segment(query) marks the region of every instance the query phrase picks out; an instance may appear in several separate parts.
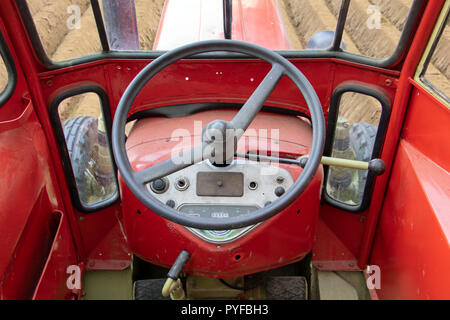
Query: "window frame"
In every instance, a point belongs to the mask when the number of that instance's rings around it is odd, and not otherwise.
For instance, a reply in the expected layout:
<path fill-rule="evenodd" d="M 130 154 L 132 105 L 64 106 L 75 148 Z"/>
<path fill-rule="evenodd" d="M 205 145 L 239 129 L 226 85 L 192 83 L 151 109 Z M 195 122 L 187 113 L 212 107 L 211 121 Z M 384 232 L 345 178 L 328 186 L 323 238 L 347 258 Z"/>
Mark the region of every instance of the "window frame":
<path fill-rule="evenodd" d="M 391 113 L 392 103 L 388 97 L 381 92 L 367 86 L 363 83 L 357 84 L 342 84 L 335 89 L 331 97 L 328 122 L 326 135 L 327 139 L 325 143 L 324 151 L 323 155 L 331 157 L 337 120 L 339 115 L 340 102 L 343 94 L 350 92 L 366 95 L 377 99 L 381 106 L 382 110 L 379 121 L 378 128 L 371 159 L 379 158 L 382 153 L 382 147 L 384 142 Z M 353 206 L 337 200 L 328 195 L 326 186 L 328 181 L 328 177 L 329 167 L 324 167 L 324 185 L 322 193 L 322 199 L 327 203 L 337 208 L 345 210 L 352 213 L 359 213 L 366 210 L 370 205 L 375 180 L 376 176 L 369 171 L 367 176 L 366 183 L 361 203 L 357 206 Z"/>
<path fill-rule="evenodd" d="M 348 11 L 351 0 L 342 0 L 342 3 L 337 23 L 336 32 L 334 43 L 328 50 L 273 50 L 288 59 L 307 58 L 335 58 L 381 68 L 391 68 L 400 62 L 403 56 L 405 50 L 409 44 L 412 33 L 416 25 L 424 6 L 425 0 L 414 0 L 409 13 L 402 33 L 395 49 L 391 56 L 384 59 L 377 59 L 348 52 L 345 52 L 340 49 L 340 44 L 344 30 Z M 87 55 L 68 60 L 55 62 L 51 60 L 46 53 L 41 42 L 28 6 L 25 0 L 16 0 L 19 9 L 24 23 L 39 60 L 50 70 L 58 69 L 104 59 L 156 59 L 167 51 L 111 51 L 108 42 L 101 12 L 98 4 L 98 0 L 90 0 L 97 26 L 100 41 L 102 45 L 102 52 Z M 222 52 L 214 52 L 195 55 L 190 59 L 249 59 L 250 57 L 242 54 Z"/>
<path fill-rule="evenodd" d="M 0 108 L 4 106 L 14 93 L 17 83 L 17 72 L 14 60 L 12 56 L 3 34 L 4 30 L 3 28 L 0 28 L 0 59 L 2 59 L 8 75 L 6 86 L 0 91 Z"/>
<path fill-rule="evenodd" d="M 429 41 L 426 49 L 418 66 L 414 80 L 419 84 L 427 91 L 445 105 L 450 108 L 450 96 L 448 96 L 438 88 L 429 80 L 425 76 L 439 42 L 447 25 L 447 22 L 450 17 L 450 3 L 446 1 L 434 29 Z"/>
<path fill-rule="evenodd" d="M 50 106 L 50 117 L 55 133 L 55 137 L 60 147 L 59 149 L 65 174 L 73 204 L 78 211 L 85 213 L 93 213 L 113 205 L 120 200 L 119 184 L 117 174 L 118 170 L 113 156 L 111 139 L 112 125 L 112 117 L 110 112 L 109 99 L 107 94 L 101 87 L 94 85 L 88 85 L 66 91 L 57 96 L 52 102 Z M 82 202 L 78 192 L 78 188 L 76 182 L 64 134 L 63 127 L 59 114 L 59 107 L 61 102 L 71 97 L 87 93 L 94 93 L 98 95 L 106 132 L 107 138 L 107 143 L 109 148 L 115 181 L 117 189 L 115 193 L 109 198 L 91 205 L 87 205 Z"/>

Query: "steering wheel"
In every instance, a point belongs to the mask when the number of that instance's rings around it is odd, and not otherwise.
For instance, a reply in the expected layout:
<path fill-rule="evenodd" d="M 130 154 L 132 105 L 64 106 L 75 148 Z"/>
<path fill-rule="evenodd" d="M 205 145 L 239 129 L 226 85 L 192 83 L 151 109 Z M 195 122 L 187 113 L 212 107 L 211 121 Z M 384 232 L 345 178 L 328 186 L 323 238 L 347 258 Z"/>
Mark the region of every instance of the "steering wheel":
<path fill-rule="evenodd" d="M 297 68 L 281 55 L 254 44 L 232 40 L 209 40 L 188 44 L 170 51 L 162 55 L 148 65 L 134 78 L 125 91 L 120 101 L 114 118 L 112 134 L 112 147 L 117 166 L 125 183 L 142 204 L 165 219 L 184 226 L 207 230 L 221 230 L 238 229 L 259 223 L 279 213 L 295 200 L 306 188 L 313 178 L 320 163 L 324 147 L 325 133 L 325 123 L 321 105 L 316 93 L 308 80 Z M 310 112 L 313 130 L 313 136 L 309 159 L 300 176 L 287 192 L 273 203 L 254 212 L 250 215 L 221 219 L 188 216 L 165 205 L 147 191 L 144 185 L 207 159 L 214 161 L 227 161 L 233 158 L 236 150 L 238 141 L 263 106 L 265 102 L 280 80 L 285 75 L 290 78 L 300 91 L 305 99 Z M 179 60 L 196 54 L 220 51 L 240 53 L 266 61 L 272 65 L 271 70 L 235 116 L 231 122 L 218 120 L 211 122 L 203 129 L 202 144 L 187 152 L 180 153 L 180 158 L 171 158 L 138 172 L 134 172 L 127 158 L 125 128 L 130 108 L 136 97 L 149 80 L 167 66 Z M 234 147 L 229 153 L 230 146 Z"/>

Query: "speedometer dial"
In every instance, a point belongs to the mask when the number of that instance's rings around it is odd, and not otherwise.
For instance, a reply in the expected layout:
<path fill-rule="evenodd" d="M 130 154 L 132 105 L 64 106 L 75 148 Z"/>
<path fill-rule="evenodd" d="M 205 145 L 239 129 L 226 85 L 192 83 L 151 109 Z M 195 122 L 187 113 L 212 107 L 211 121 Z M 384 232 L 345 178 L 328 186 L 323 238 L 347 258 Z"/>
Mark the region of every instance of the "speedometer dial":
<path fill-rule="evenodd" d="M 256 206 L 224 205 L 217 205 L 203 204 L 199 205 L 193 204 L 186 204 L 177 209 L 188 216 L 220 219 L 224 219 L 248 215 L 260 208 Z M 232 241 L 255 226 L 251 226 L 249 227 L 232 230 L 223 230 L 219 231 L 213 230 L 200 230 L 191 228 L 187 228 L 202 238 L 210 242 L 221 243 Z"/>

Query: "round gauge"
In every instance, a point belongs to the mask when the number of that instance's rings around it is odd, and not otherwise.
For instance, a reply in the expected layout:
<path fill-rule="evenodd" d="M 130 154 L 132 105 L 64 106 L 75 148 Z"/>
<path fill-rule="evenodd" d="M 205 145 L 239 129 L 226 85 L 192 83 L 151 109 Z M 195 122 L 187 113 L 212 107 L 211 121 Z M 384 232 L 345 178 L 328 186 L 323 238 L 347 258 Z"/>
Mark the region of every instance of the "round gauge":
<path fill-rule="evenodd" d="M 220 219 L 230 218 L 247 215 L 259 209 L 259 207 L 255 206 L 224 205 L 217 205 L 203 204 L 199 205 L 193 204 L 187 204 L 181 206 L 178 210 L 183 213 L 190 216 Z M 254 226 L 232 230 L 222 230 L 218 231 L 214 230 L 200 230 L 191 228 L 187 228 L 202 238 L 210 242 L 219 243 L 229 242 L 236 239 Z"/>

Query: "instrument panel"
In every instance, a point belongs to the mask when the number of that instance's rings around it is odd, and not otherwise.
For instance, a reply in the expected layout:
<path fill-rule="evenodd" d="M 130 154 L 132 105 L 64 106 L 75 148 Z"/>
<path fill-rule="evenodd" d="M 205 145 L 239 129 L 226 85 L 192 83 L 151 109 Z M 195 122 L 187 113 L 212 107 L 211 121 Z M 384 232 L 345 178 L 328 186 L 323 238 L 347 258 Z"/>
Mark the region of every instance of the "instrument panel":
<path fill-rule="evenodd" d="M 247 215 L 277 200 L 294 182 L 288 171 L 276 165 L 238 159 L 226 167 L 216 167 L 207 160 L 188 167 L 161 179 L 156 180 L 146 186 L 148 191 L 160 201 L 185 215 L 221 219 Z M 186 228 L 205 241 L 213 243 L 227 243 L 237 239 L 257 226 L 256 225 L 234 230 L 213 231 L 209 230 L 200 230 L 192 228 Z"/>

